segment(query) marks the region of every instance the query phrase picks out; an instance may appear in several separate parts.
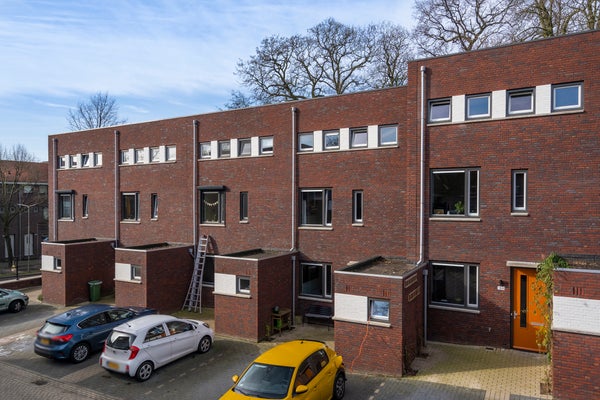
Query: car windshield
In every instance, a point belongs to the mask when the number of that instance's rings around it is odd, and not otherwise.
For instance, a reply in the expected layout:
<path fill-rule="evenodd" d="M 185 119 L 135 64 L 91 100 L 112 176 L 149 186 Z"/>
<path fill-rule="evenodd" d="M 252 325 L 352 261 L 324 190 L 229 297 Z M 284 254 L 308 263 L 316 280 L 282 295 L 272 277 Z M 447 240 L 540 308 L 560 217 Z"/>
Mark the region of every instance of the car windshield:
<path fill-rule="evenodd" d="M 117 331 L 113 331 L 109 336 L 106 341 L 106 345 L 112 348 L 120 350 L 129 350 L 136 337 L 137 336 L 126 333 Z"/>
<path fill-rule="evenodd" d="M 59 334 L 65 332 L 69 327 L 70 326 L 57 324 L 50 322 L 47 321 L 44 325 L 40 330 L 40 332 L 53 335 Z"/>
<path fill-rule="evenodd" d="M 258 363 L 253 363 L 243 376 L 239 380 L 233 391 L 250 396 L 272 399 L 279 399 L 284 398 L 287 394 L 294 369 L 291 367 L 278 366 Z"/>

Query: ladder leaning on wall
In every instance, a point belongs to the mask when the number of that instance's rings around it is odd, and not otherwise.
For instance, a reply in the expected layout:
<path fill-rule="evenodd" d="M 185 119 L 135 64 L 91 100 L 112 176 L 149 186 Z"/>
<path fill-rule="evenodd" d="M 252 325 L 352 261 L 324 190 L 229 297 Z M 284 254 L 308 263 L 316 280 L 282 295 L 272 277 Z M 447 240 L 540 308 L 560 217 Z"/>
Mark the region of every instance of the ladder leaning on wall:
<path fill-rule="evenodd" d="M 202 286 L 203 274 L 207 249 L 209 238 L 207 235 L 202 235 L 200 238 L 194 260 L 194 268 L 188 292 L 182 309 L 187 309 L 187 311 L 201 312 Z"/>

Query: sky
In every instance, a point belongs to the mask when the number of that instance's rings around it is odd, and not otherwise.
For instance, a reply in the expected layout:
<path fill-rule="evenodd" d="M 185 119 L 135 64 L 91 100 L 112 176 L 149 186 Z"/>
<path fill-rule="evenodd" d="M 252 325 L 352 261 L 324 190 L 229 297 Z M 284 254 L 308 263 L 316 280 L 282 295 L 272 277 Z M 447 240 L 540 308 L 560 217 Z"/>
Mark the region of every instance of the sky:
<path fill-rule="evenodd" d="M 387 21 L 412 29 L 412 0 L 299 0 L 293 1 L 259 0 L 0 0 L 0 143 L 5 149 L 21 143 L 39 162 L 48 160 L 47 136 L 70 131 L 67 120 L 68 112 L 98 92 L 107 93 L 116 100 L 119 118 L 131 123 L 186 116 L 218 111 L 229 101 L 232 90 L 242 89 L 235 72 L 236 64 L 254 55 L 262 39 L 272 36 L 287 37 L 296 34 L 306 34 L 307 30 L 330 17 L 344 24 L 360 26 Z"/>

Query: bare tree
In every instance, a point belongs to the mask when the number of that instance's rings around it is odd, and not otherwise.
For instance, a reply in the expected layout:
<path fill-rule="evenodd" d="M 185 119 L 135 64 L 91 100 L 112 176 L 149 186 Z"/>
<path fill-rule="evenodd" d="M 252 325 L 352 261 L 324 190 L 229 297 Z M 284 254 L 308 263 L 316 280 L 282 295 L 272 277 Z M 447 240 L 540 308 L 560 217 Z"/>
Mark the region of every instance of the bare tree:
<path fill-rule="evenodd" d="M 469 51 L 501 44 L 511 41 L 511 25 L 514 21 L 513 14 L 524 0 L 415 0 L 415 8 L 414 17 L 419 21 L 413 32 L 413 39 L 421 54 L 427 56 L 437 56 L 462 51 Z"/>
<path fill-rule="evenodd" d="M 582 3 L 587 2 L 582 0 L 575 1 L 571 0 L 527 0 L 523 2 L 517 15 L 517 25 L 518 31 L 515 35 L 515 40 L 521 41 L 558 36 L 573 32 L 578 30 L 576 22 L 578 17 L 583 13 Z"/>
<path fill-rule="evenodd" d="M 98 128 L 123 124 L 127 120 L 120 120 L 118 116 L 118 107 L 115 99 L 111 97 L 106 93 L 98 92 L 90 97 L 89 102 L 79 102 L 76 110 L 70 110 L 68 115 L 67 120 L 71 129 L 76 131 L 81 130 Z"/>
<path fill-rule="evenodd" d="M 41 175 L 39 168 L 47 168 L 47 164 L 42 164 L 35 162 L 35 157 L 30 153 L 21 145 L 16 145 L 9 149 L 0 145 L 0 211 L 0 223 L 2 230 L 3 244 L 7 250 L 7 256 L 9 265 L 19 268 L 15 263 L 15 257 L 11 237 L 11 222 L 20 214 L 26 210 L 19 204 L 26 204 L 31 205 L 36 204 L 42 201 L 39 191 L 25 189 L 40 182 Z"/>
<path fill-rule="evenodd" d="M 414 56 L 411 48 L 410 35 L 408 30 L 400 26 L 391 24 L 387 21 L 376 26 L 377 31 L 375 49 L 370 75 L 372 80 L 371 84 L 375 88 L 395 87 L 405 85 L 407 81 L 407 67 L 408 63 Z"/>
<path fill-rule="evenodd" d="M 600 0 L 577 0 L 579 12 L 575 18 L 575 28 L 578 30 L 591 30 L 600 29 Z"/>

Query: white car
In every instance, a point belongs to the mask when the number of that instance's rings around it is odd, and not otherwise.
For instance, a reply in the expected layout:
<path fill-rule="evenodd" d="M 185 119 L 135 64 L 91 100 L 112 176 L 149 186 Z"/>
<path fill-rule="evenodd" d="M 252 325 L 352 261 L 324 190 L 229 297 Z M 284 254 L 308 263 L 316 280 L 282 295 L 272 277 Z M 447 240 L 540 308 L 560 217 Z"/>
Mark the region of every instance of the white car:
<path fill-rule="evenodd" d="M 126 374 L 140 381 L 145 381 L 150 378 L 154 370 L 168 363 L 193 352 L 205 353 L 211 348 L 214 337 L 214 333 L 207 323 L 198 320 L 182 319 L 167 315 L 148 315 L 129 321 L 114 328 L 106 340 L 103 352 L 100 357 L 100 365 L 107 370 Z"/>

